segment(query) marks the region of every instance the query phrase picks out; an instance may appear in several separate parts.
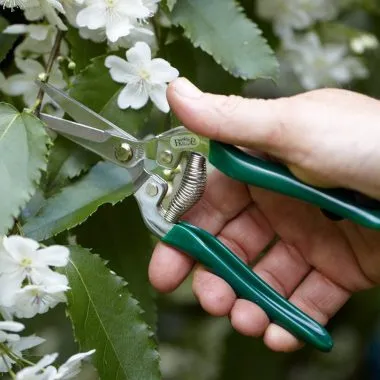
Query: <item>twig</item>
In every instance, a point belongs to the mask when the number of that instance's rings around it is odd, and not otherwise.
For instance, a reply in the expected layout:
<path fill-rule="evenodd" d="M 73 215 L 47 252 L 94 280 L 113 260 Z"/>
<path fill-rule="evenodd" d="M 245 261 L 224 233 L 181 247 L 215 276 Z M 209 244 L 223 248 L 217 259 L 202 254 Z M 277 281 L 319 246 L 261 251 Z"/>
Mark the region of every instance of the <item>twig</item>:
<path fill-rule="evenodd" d="M 51 51 L 46 68 L 44 82 L 47 82 L 49 78 L 52 69 L 55 61 L 59 52 L 60 47 L 61 43 L 64 33 L 60 30 L 58 30 L 57 33 L 52 50 Z M 42 89 L 40 89 L 37 96 L 35 110 L 34 108 L 34 113 L 37 117 L 39 114 L 41 109 L 44 92 Z"/>

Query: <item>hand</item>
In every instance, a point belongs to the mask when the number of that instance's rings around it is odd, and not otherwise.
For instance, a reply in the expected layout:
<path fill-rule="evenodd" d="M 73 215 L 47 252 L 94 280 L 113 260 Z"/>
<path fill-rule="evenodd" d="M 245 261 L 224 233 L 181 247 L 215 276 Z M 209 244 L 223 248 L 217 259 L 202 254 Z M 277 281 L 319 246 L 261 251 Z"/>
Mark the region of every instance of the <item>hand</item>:
<path fill-rule="evenodd" d="M 207 230 L 216 236 L 245 261 L 253 265 L 253 270 L 271 286 L 320 323 L 325 324 L 342 307 L 352 293 L 378 285 L 380 281 L 380 232 L 363 228 L 348 221 L 334 222 L 323 216 L 319 209 L 301 201 L 231 180 L 217 170 L 210 175 L 204 197 L 186 215 L 184 219 Z M 314 91 L 293 97 L 274 100 L 262 100 L 220 96 L 203 93 L 184 79 L 178 79 L 169 86 L 168 98 L 173 110 L 187 128 L 207 137 L 262 152 L 285 163 L 294 174 L 304 181 L 318 186 L 351 188 L 380 200 L 380 102 L 348 91 L 327 89 Z M 267 346 L 276 351 L 293 351 L 301 346 L 299 341 L 279 326 L 271 324 L 263 310 L 249 301 L 238 299 L 228 284 L 196 264 L 193 282 L 193 291 L 203 308 L 212 315 L 219 316 L 229 315 L 233 327 L 242 334 L 255 337 L 263 336 Z M 159 291 L 170 292 L 180 285 L 193 268 L 194 262 L 186 255 L 161 243 L 154 250 L 149 272 L 151 282 Z M 258 262 L 257 257 L 276 237 L 280 238 Z"/>

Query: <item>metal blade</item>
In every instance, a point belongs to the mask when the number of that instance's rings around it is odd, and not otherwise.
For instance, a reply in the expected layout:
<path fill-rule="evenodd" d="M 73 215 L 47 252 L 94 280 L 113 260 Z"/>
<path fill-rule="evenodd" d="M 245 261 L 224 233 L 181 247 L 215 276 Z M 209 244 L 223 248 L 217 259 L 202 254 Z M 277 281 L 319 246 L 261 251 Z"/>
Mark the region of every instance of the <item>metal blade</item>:
<path fill-rule="evenodd" d="M 62 133 L 88 140 L 94 142 L 100 143 L 105 142 L 111 137 L 123 138 L 125 136 L 120 136 L 118 132 L 113 130 L 101 130 L 82 124 L 66 120 L 61 118 L 46 114 L 42 113 L 40 115 L 41 120 L 45 122 L 49 128 L 59 133 Z"/>
<path fill-rule="evenodd" d="M 105 131 L 111 129 L 118 132 L 119 136 L 123 136 L 124 139 L 133 142 L 139 141 L 135 137 L 129 134 L 109 121 L 69 96 L 64 92 L 54 87 L 47 83 L 36 81 L 37 85 L 42 88 L 44 92 L 77 122 L 86 125 Z"/>

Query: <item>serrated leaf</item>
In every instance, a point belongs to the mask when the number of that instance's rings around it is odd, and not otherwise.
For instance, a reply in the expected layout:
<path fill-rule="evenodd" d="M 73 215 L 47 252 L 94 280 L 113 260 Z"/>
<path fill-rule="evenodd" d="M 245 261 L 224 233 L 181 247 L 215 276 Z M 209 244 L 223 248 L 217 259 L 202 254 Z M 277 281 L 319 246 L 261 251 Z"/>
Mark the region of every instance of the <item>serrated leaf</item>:
<path fill-rule="evenodd" d="M 145 137 L 148 123 L 150 118 L 151 103 L 139 110 L 127 109 L 122 111 L 117 104 L 117 98 L 123 86 L 113 81 L 109 73 L 109 69 L 104 64 L 105 57 L 98 57 L 92 61 L 90 65 L 77 76 L 70 91 L 70 96 L 76 99 L 118 126 L 136 137 Z M 149 133 L 157 133 L 154 130 Z"/>
<path fill-rule="evenodd" d="M 88 169 L 99 160 L 100 157 L 65 138 L 60 136 L 58 136 L 55 141 L 50 153 L 45 186 L 47 194 L 52 194 L 64 186 L 68 184 L 70 180 L 78 176 Z"/>
<path fill-rule="evenodd" d="M 48 199 L 45 204 L 34 217 L 30 218 L 23 227 L 24 233 L 28 236 L 40 241 L 45 240 L 63 231 L 74 227 L 80 224 L 96 211 L 98 207 L 105 203 L 115 204 L 129 195 L 133 193 L 133 186 L 129 172 L 125 169 L 108 162 L 100 162 L 91 169 L 88 174 L 73 184 L 64 188 L 61 192 Z"/>
<path fill-rule="evenodd" d="M 90 62 L 94 58 L 105 54 L 107 49 L 107 42 L 97 43 L 87 39 L 83 39 L 79 34 L 79 30 L 75 28 L 70 26 L 67 33 L 66 32 L 65 39 L 70 43 L 70 52 L 71 58 L 75 64 L 75 70 L 77 73 L 84 69 Z"/>
<path fill-rule="evenodd" d="M 195 47 L 199 47 L 213 57 L 222 67 L 233 75 L 245 79 L 255 79 L 259 78 L 278 79 L 278 63 L 273 52 L 262 35 L 256 24 L 247 18 L 234 0 L 178 0 L 172 12 L 172 23 L 182 26 L 187 37 L 191 40 Z"/>
<path fill-rule="evenodd" d="M 6 19 L 0 16 L 0 63 L 4 60 L 18 38 L 18 35 L 5 34 L 1 32 L 9 25 L 9 24 Z"/>
<path fill-rule="evenodd" d="M 0 179 L 1 183 L 0 190 L 0 234 L 6 233 L 13 223 L 13 218 L 17 217 L 21 209 L 32 196 L 41 177 L 41 172 L 46 169 L 47 144 L 49 140 L 43 125 L 39 119 L 28 113 L 24 112 L 20 114 L 15 108 L 4 103 L 0 103 Z"/>
<path fill-rule="evenodd" d="M 68 310 L 73 326 L 75 336 L 80 345 L 81 352 L 96 349 L 93 360 L 102 379 L 123 380 L 160 380 L 159 365 L 159 358 L 151 332 L 141 317 L 141 310 L 136 301 L 131 295 L 122 279 L 111 272 L 100 258 L 87 250 L 77 246 L 70 248 L 70 262 L 64 271 L 69 280 L 69 285 L 71 289 L 68 293 Z"/>
<path fill-rule="evenodd" d="M 77 238 L 78 244 L 91 248 L 105 259 L 109 261 L 110 268 L 127 280 L 129 289 L 134 297 L 138 299 L 144 312 L 142 316 L 147 323 L 155 330 L 157 316 L 153 290 L 150 284 L 148 276 L 148 267 L 153 247 L 151 236 L 142 219 L 140 210 L 134 198 L 131 197 L 113 206 L 108 205 L 104 205 L 91 217 L 86 222 L 76 229 L 74 233 Z"/>

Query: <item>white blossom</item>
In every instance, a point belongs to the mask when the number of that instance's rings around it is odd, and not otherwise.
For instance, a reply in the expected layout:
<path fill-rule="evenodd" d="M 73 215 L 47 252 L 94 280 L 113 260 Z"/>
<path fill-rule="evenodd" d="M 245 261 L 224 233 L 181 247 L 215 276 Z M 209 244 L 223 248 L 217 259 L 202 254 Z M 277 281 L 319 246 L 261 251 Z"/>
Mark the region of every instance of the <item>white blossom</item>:
<path fill-rule="evenodd" d="M 2 246 L 0 249 L 0 304 L 4 307 L 9 307 L 13 306 L 15 300 L 15 296 L 22 287 L 23 282 L 26 281 L 31 285 L 60 286 L 67 286 L 68 282 L 66 276 L 53 271 L 50 267 L 61 267 L 67 265 L 69 254 L 69 250 L 65 247 L 57 245 L 39 249 L 39 244 L 34 240 L 18 236 L 3 237 Z"/>
<path fill-rule="evenodd" d="M 285 60 L 291 67 L 299 79 L 300 83 L 305 89 L 309 90 L 324 86 L 348 84 L 353 79 L 366 77 L 368 73 L 366 68 L 358 58 L 349 55 L 348 47 L 343 44 L 322 44 L 317 34 L 313 32 L 310 32 L 302 37 L 294 39 L 291 43 L 289 42 L 284 53 Z"/>
<path fill-rule="evenodd" d="M 340 2 L 338 1 L 324 0 L 269 0 L 258 0 L 257 5 L 257 11 L 259 16 L 268 20 L 273 21 L 274 31 L 281 37 L 286 38 L 290 36 L 293 30 L 299 30 L 307 28 L 317 21 L 324 20 L 331 20 L 335 18 L 339 10 Z"/>
<path fill-rule="evenodd" d="M 0 342 L 0 372 L 8 372 L 9 370 L 15 362 L 14 358 L 9 355 L 10 351 L 14 356 L 21 358 L 23 357 L 23 351 L 28 350 L 39 345 L 45 341 L 45 340 L 39 337 L 33 335 L 26 337 L 21 337 L 16 334 L 7 334 L 6 340 Z M 1 323 L 10 325 L 14 323 L 13 330 L 10 330 L 10 326 L 8 326 L 7 331 L 19 331 L 20 326 L 15 325 L 21 325 L 23 329 L 25 327 L 21 324 L 14 322 L 7 321 L 5 322 L 0 322 Z"/>
<path fill-rule="evenodd" d="M 32 318 L 38 314 L 44 314 L 50 309 L 55 307 L 59 303 L 66 302 L 67 300 L 64 292 L 70 288 L 65 285 L 52 285 L 48 286 L 42 285 L 27 285 L 15 293 L 12 307 L 8 307 L 6 310 L 8 316 L 15 316 L 18 318 Z"/>
<path fill-rule="evenodd" d="M 46 18 L 49 23 L 56 26 L 62 30 L 67 30 L 67 28 L 58 15 L 57 12 L 63 14 L 65 13 L 63 6 L 59 0 L 29 0 L 25 5 L 25 16 L 27 20 L 32 21 L 42 20 L 40 19 Z"/>
<path fill-rule="evenodd" d="M 66 361 L 58 370 L 54 366 L 50 365 L 57 359 L 58 354 L 47 355 L 41 359 L 38 363 L 33 366 L 24 369 L 17 373 L 16 380 L 66 380 L 75 378 L 80 372 L 81 368 L 81 362 L 89 356 L 93 354 L 96 350 L 92 350 L 85 353 L 80 353 L 73 356 Z"/>
<path fill-rule="evenodd" d="M 13 9 L 14 8 L 18 8 L 16 7 L 23 9 L 27 3 L 29 1 L 27 0 L 0 0 L 0 7 L 4 7 Z"/>
<path fill-rule="evenodd" d="M 74 26 L 74 27 L 78 27 L 76 20 L 77 15 L 81 9 L 82 9 L 84 4 L 84 0 L 61 0 L 61 2 L 65 11 L 65 13 L 66 17 L 70 24 Z"/>
<path fill-rule="evenodd" d="M 19 340 L 20 339 L 19 335 L 13 333 L 22 331 L 25 327 L 22 323 L 10 321 L 0 321 L 0 343 L 7 341 Z M 10 331 L 12 334 L 9 334 Z"/>
<path fill-rule="evenodd" d="M 37 60 L 29 59 L 24 60 L 16 57 L 15 59 L 15 63 L 17 67 L 22 73 L 12 75 L 5 80 L 2 90 L 5 94 L 12 96 L 22 96 L 25 103 L 28 107 L 32 107 L 34 105 L 39 89 L 35 82 L 39 75 L 45 71 L 44 67 Z M 56 62 L 53 66 L 50 76 L 49 82 L 54 86 L 61 89 L 65 88 L 66 84 Z M 52 101 L 45 97 L 44 97 L 44 104 Z"/>
<path fill-rule="evenodd" d="M 121 37 L 129 35 L 130 33 L 137 25 L 137 20 L 144 20 L 152 16 L 151 6 L 152 8 L 152 1 L 149 2 L 149 6 L 144 4 L 143 0 L 85 0 L 85 7 L 78 12 L 76 22 L 79 27 L 85 27 L 91 30 L 104 29 L 107 37 L 111 42 L 115 42 Z"/>
<path fill-rule="evenodd" d="M 353 51 L 358 54 L 362 54 L 367 50 L 372 50 L 376 49 L 379 45 L 379 42 L 375 35 L 368 34 L 363 34 L 354 38 L 350 41 L 350 46 Z"/>
<path fill-rule="evenodd" d="M 134 109 L 140 109 L 147 103 L 150 98 L 159 109 L 164 112 L 169 112 L 169 105 L 166 96 L 167 83 L 175 79 L 179 75 L 178 70 L 172 67 L 166 60 L 159 58 L 151 59 L 151 51 L 148 45 L 143 42 L 137 42 L 133 48 L 129 49 L 126 54 L 127 61 L 117 56 L 110 56 L 106 58 L 105 64 L 110 70 L 110 74 L 114 81 L 127 84 L 118 95 L 118 105 L 122 110 L 130 107 Z"/>

